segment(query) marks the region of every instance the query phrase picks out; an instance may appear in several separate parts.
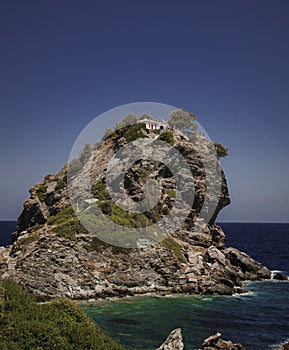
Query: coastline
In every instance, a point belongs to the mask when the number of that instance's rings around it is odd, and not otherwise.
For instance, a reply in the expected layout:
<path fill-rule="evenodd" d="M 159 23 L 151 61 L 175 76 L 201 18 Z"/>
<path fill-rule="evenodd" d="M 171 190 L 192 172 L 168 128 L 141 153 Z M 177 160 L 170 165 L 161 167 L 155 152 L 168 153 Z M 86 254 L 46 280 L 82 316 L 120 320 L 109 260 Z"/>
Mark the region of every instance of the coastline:
<path fill-rule="evenodd" d="M 273 280 L 265 281 L 248 282 L 246 294 L 228 296 L 210 295 L 166 294 L 168 295 L 149 294 L 102 300 L 92 300 L 80 303 L 80 307 L 97 323 L 114 338 L 119 340 L 123 344 L 141 350 L 156 349 L 159 341 L 165 339 L 172 329 L 181 328 L 184 338 L 184 342 L 187 347 L 193 349 L 201 348 L 202 341 L 209 336 L 218 332 L 222 333 L 224 339 L 229 339 L 235 342 L 239 342 L 249 350 L 260 350 L 279 349 L 277 345 L 284 344 L 288 336 L 285 319 L 283 327 L 277 327 L 279 321 L 288 308 L 283 306 L 286 300 L 286 294 L 288 284 Z M 151 339 L 147 339 L 146 334 L 151 334 Z M 121 335 L 130 333 L 129 337 Z"/>
<path fill-rule="evenodd" d="M 203 300 L 215 298 L 239 298 L 253 296 L 255 295 L 254 292 L 247 288 L 239 293 L 234 293 L 229 295 L 211 294 L 200 294 L 178 293 L 171 293 L 151 292 L 139 294 L 122 296 L 107 297 L 96 299 L 95 298 L 89 299 L 74 299 L 72 300 L 81 306 L 94 306 L 105 303 L 109 302 L 130 301 L 137 300 L 145 298 L 168 299 L 174 299 L 189 298 L 199 300 Z M 269 280 L 249 281 L 251 280 L 244 281 L 244 286 L 265 283 L 285 283 L 289 281 L 282 281 L 270 279 Z"/>

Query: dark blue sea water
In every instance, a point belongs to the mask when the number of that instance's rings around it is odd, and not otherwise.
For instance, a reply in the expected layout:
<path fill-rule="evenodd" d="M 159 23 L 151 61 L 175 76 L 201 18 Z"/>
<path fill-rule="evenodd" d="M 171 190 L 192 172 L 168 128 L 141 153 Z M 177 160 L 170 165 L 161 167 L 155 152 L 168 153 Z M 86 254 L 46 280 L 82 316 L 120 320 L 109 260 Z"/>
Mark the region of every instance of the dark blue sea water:
<path fill-rule="evenodd" d="M 289 338 L 289 282 L 272 281 L 247 283 L 248 294 L 238 297 L 205 297 L 175 296 L 163 298 L 151 297 L 135 298 L 127 300 L 105 302 L 92 307 L 84 307 L 88 315 L 98 323 L 113 337 L 123 343 L 127 348 L 143 350 L 151 350 L 157 348 L 167 336 L 171 330 L 178 327 L 182 328 L 186 349 L 197 349 L 201 347 L 202 340 L 218 331 L 222 333 L 223 338 L 243 343 L 249 350 L 267 350 Z M 272 270 L 279 270 L 289 276 L 289 224 L 266 224 L 225 223 L 221 224 L 227 236 L 227 245 L 236 247 L 252 256 Z M 0 245 L 10 244 L 8 234 L 15 230 L 16 222 L 0 222 Z"/>
<path fill-rule="evenodd" d="M 280 270 L 289 272 L 289 223 L 284 224 L 278 223 L 222 223 L 220 224 L 227 237 L 227 246 L 231 246 L 239 249 L 245 252 L 261 263 L 266 266 L 271 270 Z"/>

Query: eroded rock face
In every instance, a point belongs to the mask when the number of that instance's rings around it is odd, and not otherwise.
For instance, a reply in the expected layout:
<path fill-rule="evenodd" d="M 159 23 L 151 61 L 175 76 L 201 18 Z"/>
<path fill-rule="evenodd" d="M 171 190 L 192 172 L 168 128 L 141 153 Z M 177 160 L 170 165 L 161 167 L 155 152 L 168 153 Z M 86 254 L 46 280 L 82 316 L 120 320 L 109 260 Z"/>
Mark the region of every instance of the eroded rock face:
<path fill-rule="evenodd" d="M 196 181 L 193 205 L 184 225 L 169 238 L 148 248 L 128 249 L 111 246 L 101 241 L 94 235 L 86 231 L 79 222 L 71 207 L 66 183 L 67 165 L 58 174 L 47 176 L 44 181 L 36 185 L 30 190 L 31 198 L 25 202 L 23 211 L 19 218 L 17 233 L 13 236 L 14 242 L 12 246 L 0 252 L 0 270 L 3 278 L 10 278 L 24 285 L 33 293 L 43 298 L 66 296 L 76 299 L 98 298 L 153 293 L 230 294 L 242 290 L 242 283 L 245 279 L 256 280 L 270 278 L 270 271 L 245 254 L 233 248 L 226 248 L 226 237 L 222 230 L 214 222 L 219 211 L 230 202 L 224 172 L 219 180 L 221 193 L 211 193 L 210 200 L 218 204 L 208 223 L 197 217 L 205 204 L 206 186 L 205 180 L 211 171 L 210 167 L 205 171 L 203 163 L 191 143 L 178 132 L 174 132 L 174 145 L 186 159 Z M 148 212 L 145 219 L 155 223 L 157 218 L 164 217 L 174 204 L 174 177 L 161 162 L 145 161 L 133 166 L 125 178 L 128 194 L 136 201 L 142 198 L 145 179 L 157 179 L 161 185 L 161 194 L 156 211 Z M 104 174 L 108 163 L 113 155 L 125 142 L 125 134 L 116 134 L 105 140 L 94 151 L 84 167 L 91 173 L 93 193 L 105 215 L 111 215 L 112 209 L 111 202 L 104 186 Z M 75 186 L 79 186 L 83 178 L 76 176 Z M 211 147 L 202 138 L 202 147 Z M 152 137 L 144 129 L 143 137 Z"/>
<path fill-rule="evenodd" d="M 158 348 L 155 350 L 182 350 L 184 349 L 184 345 L 182 340 L 182 336 L 181 329 L 179 328 L 172 331 L 164 343 Z"/>
<path fill-rule="evenodd" d="M 66 207 L 70 205 L 70 201 L 67 186 L 67 165 L 58 173 L 59 174 L 46 176 L 45 180 L 37 184 L 30 189 L 30 198 L 24 203 L 24 207 L 22 212 L 18 219 L 17 233 L 12 237 L 16 240 L 21 233 L 21 232 L 26 231 L 38 225 L 42 225 L 46 222 L 48 217 L 55 215 Z"/>

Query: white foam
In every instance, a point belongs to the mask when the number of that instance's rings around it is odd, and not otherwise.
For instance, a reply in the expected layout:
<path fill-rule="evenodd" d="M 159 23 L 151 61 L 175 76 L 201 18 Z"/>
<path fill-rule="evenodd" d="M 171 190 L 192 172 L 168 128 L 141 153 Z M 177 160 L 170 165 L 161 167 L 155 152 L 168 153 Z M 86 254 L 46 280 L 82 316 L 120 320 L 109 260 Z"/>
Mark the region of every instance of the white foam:
<path fill-rule="evenodd" d="M 271 270 L 271 279 L 273 279 L 273 278 L 276 274 L 281 273 L 282 275 L 283 271 L 277 270 Z"/>
<path fill-rule="evenodd" d="M 271 273 L 274 274 L 278 273 L 282 273 L 284 271 L 278 270 L 272 270 Z"/>
<path fill-rule="evenodd" d="M 271 345 L 269 345 L 269 348 L 273 350 L 279 350 L 281 346 L 288 343 L 289 341 L 289 337 L 288 339 L 281 342 L 277 344 Z"/>
<path fill-rule="evenodd" d="M 237 299 L 240 299 L 242 297 L 251 297 L 256 295 L 257 294 L 251 291 L 246 291 L 248 292 L 238 293 L 233 293 L 235 294 L 231 295 Z"/>

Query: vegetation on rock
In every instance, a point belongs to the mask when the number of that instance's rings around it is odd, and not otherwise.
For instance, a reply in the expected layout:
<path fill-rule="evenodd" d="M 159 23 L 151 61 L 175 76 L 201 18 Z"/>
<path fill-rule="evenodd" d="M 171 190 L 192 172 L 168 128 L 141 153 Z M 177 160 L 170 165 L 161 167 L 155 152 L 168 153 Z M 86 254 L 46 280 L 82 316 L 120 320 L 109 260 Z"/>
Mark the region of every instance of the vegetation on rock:
<path fill-rule="evenodd" d="M 159 138 L 158 139 L 162 141 L 166 142 L 172 146 L 174 145 L 174 139 L 173 132 L 171 131 L 167 131 L 163 133 L 159 136 Z"/>
<path fill-rule="evenodd" d="M 49 225 L 61 225 L 66 223 L 76 217 L 72 206 L 70 205 L 59 212 L 55 215 L 48 218 L 47 223 Z"/>
<path fill-rule="evenodd" d="M 45 185 L 41 185 L 36 191 L 36 193 L 38 197 L 41 202 L 45 200 L 45 195 L 47 188 Z"/>
<path fill-rule="evenodd" d="M 92 146 L 89 144 L 85 144 L 79 156 L 71 160 L 69 164 L 69 178 L 71 178 L 77 174 L 83 167 L 88 160 L 91 154 L 92 150 Z"/>
<path fill-rule="evenodd" d="M 80 192 L 81 199 L 77 199 L 77 217 L 70 203 L 70 194 L 66 182 L 67 164 L 58 174 L 49 176 L 30 190 L 31 198 L 25 202 L 23 212 L 19 218 L 13 246 L 1 252 L 2 262 L 0 268 L 5 276 L 19 281 L 35 294 L 44 297 L 67 296 L 77 299 L 101 298 L 113 295 L 117 296 L 134 295 L 161 291 L 196 294 L 233 294 L 235 286 L 240 287 L 243 280 L 255 280 L 271 278 L 270 272 L 248 256 L 225 246 L 225 234 L 214 223 L 219 211 L 230 203 L 225 176 L 222 171 L 219 181 L 221 193 L 217 194 L 218 201 L 211 222 L 207 224 L 198 218 L 206 197 L 206 179 L 207 173 L 198 152 L 198 147 L 208 150 L 214 149 L 214 144 L 197 132 L 187 132 L 190 125 L 193 129 L 195 116 L 179 110 L 179 115 L 174 115 L 175 121 L 184 115 L 188 123 L 183 130 L 168 130 L 161 135 L 164 141 L 172 143 L 185 159 L 194 177 L 195 186 L 191 195 L 195 197 L 191 210 L 182 227 L 178 228 L 169 239 L 162 231 L 160 221 L 175 207 L 177 214 L 181 214 L 183 209 L 176 201 L 176 180 L 169 168 L 163 162 L 146 159 L 134 162 L 120 180 L 126 193 L 119 196 L 123 204 L 132 204 L 126 200 L 126 195 L 137 204 L 146 198 L 148 204 L 146 212 L 130 212 L 113 202 L 106 185 L 105 174 L 112 155 L 120 151 L 125 163 L 131 158 L 131 152 L 123 147 L 126 143 L 139 137 L 148 137 L 154 142 L 156 135 L 145 129 L 145 124 L 126 125 L 114 131 L 110 138 L 93 147 L 87 146 L 75 161 L 74 170 L 84 163 L 83 174 L 90 178 L 90 192 L 84 187 Z M 75 172 L 72 182 L 76 190 L 82 187 L 82 174 Z M 146 242 L 152 239 L 157 240 L 156 244 L 149 249 L 145 249 Z M 228 152 L 219 145 L 219 156 Z M 208 161 L 216 160 L 209 151 Z M 131 228 L 142 228 L 138 234 Z M 180 166 L 179 172 L 182 176 L 186 175 Z M 186 134 L 193 135 L 191 143 Z M 158 194 L 156 202 L 151 194 Z M 144 249 L 129 249 L 138 246 Z M 179 196 L 190 194 L 185 191 Z M 160 186 L 155 188 L 154 181 Z"/>
<path fill-rule="evenodd" d="M 122 128 L 126 126 L 136 124 L 138 120 L 138 118 L 135 114 L 131 113 L 127 115 L 124 118 L 114 126 L 114 129 L 117 130 Z"/>
<path fill-rule="evenodd" d="M 92 189 L 93 197 L 99 200 L 105 200 L 110 198 L 109 194 L 106 188 L 106 183 L 102 180 L 98 180 L 95 185 L 93 185 Z"/>
<path fill-rule="evenodd" d="M 64 177 L 59 179 L 57 179 L 57 184 L 55 188 L 56 192 L 57 191 L 64 189 L 67 184 L 67 172 Z"/>
<path fill-rule="evenodd" d="M 143 132 L 144 127 L 145 129 L 145 125 L 144 123 L 140 123 L 138 124 L 137 124 L 130 126 L 126 132 L 125 131 L 124 137 L 127 142 L 131 142 L 136 140 L 139 138 L 145 138 L 146 136 Z"/>
<path fill-rule="evenodd" d="M 32 234 L 27 237 L 19 239 L 19 243 L 23 245 L 26 245 L 36 241 L 38 239 L 38 235 L 36 234 Z"/>
<path fill-rule="evenodd" d="M 169 126 L 174 129 L 188 129 L 192 131 L 195 131 L 198 127 L 196 121 L 195 123 L 196 118 L 196 114 L 191 113 L 187 112 L 183 109 L 179 109 L 174 111 L 170 114 Z"/>
<path fill-rule="evenodd" d="M 169 195 L 169 197 L 171 197 L 173 199 L 177 198 L 176 197 L 176 192 L 174 190 L 170 189 L 165 189 L 165 193 Z"/>
<path fill-rule="evenodd" d="M 214 147 L 218 157 L 220 157 L 218 158 L 224 157 L 228 155 L 228 148 L 224 147 L 223 145 L 218 143 L 214 143 Z"/>
<path fill-rule="evenodd" d="M 186 260 L 181 251 L 182 249 L 182 248 L 174 239 L 170 238 L 166 238 L 165 240 L 161 241 L 161 245 L 169 250 L 173 251 L 174 254 L 177 259 L 181 262 L 187 263 L 186 262 Z"/>
<path fill-rule="evenodd" d="M 50 216 L 47 221 L 47 225 L 53 226 L 52 231 L 54 233 L 59 237 L 62 237 L 70 240 L 75 241 L 78 234 L 83 234 L 87 233 L 86 229 L 84 228 L 75 214 L 72 206 L 70 205 L 59 212 L 54 216 Z"/>

